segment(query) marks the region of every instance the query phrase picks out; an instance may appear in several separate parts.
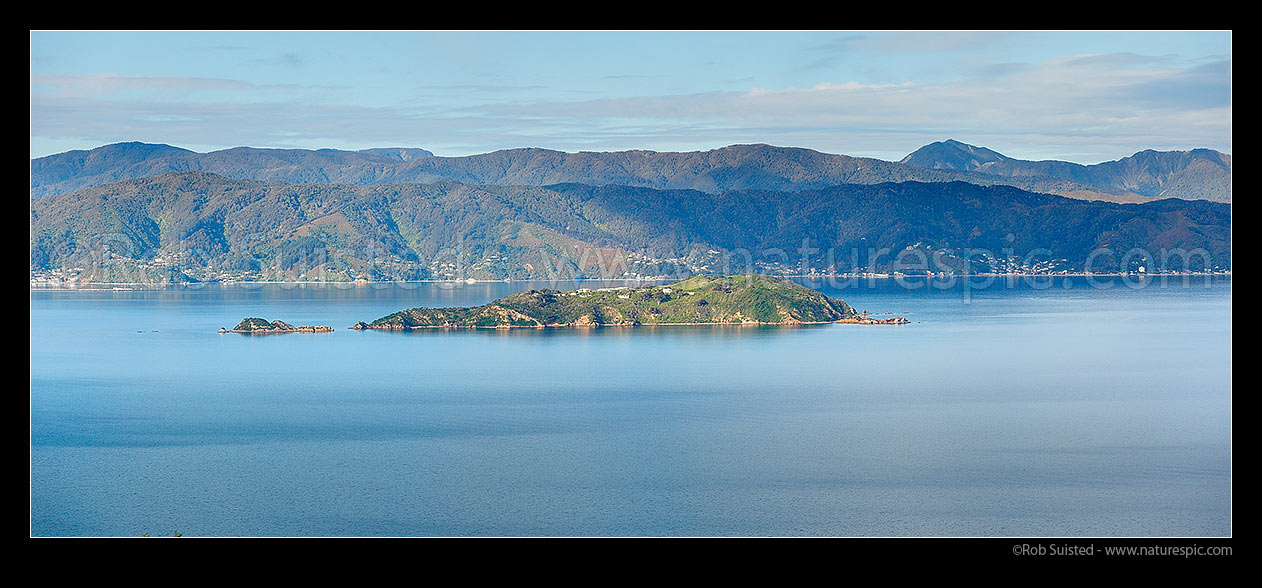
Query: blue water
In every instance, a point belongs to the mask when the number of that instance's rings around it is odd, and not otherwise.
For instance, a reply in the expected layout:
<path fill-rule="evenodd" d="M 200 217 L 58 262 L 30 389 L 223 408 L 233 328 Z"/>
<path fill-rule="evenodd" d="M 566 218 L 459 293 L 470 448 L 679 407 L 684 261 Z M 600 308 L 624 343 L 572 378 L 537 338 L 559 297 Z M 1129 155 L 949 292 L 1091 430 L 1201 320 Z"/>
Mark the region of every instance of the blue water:
<path fill-rule="evenodd" d="M 531 287 L 600 287 L 589 282 L 337 287 L 239 286 L 176 288 L 154 292 L 31 292 L 31 535 L 49 536 L 313 536 L 1221 536 L 1230 534 L 1231 317 L 1229 280 L 1114 285 L 1100 290 L 1080 279 L 1036 285 L 910 289 L 887 279 L 848 284 L 804 281 L 863 310 L 904 313 L 914 323 L 901 326 L 691 327 L 393 332 L 355 332 L 344 327 L 408 307 L 473 305 Z M 218 335 L 245 316 L 335 326 L 334 333 L 269 336 Z"/>

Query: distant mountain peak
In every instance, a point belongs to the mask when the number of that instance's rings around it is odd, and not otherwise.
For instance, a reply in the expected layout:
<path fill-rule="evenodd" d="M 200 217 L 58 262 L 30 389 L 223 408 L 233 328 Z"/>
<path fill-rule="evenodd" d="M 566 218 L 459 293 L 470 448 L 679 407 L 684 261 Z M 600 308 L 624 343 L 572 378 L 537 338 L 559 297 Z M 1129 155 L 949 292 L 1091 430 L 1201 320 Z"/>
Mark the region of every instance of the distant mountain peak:
<path fill-rule="evenodd" d="M 928 169 L 939 169 L 963 171 L 973 171 L 989 163 L 1007 161 L 1012 159 L 988 148 L 975 146 L 953 139 L 928 144 L 903 158 L 900 163 Z"/>
<path fill-rule="evenodd" d="M 190 150 L 166 144 L 156 143 L 150 143 L 134 141 L 109 144 L 89 150 L 87 152 L 104 153 L 131 152 L 146 153 L 194 153 Z"/>
<path fill-rule="evenodd" d="M 235 178 L 293 183 L 352 184 L 463 182 L 473 184 L 536 186 L 572 183 L 697 190 L 713 194 L 733 190 L 805 190 L 834 185 L 914 181 L 933 182 L 964 181 L 982 185 L 1006 184 L 1034 191 L 1090 199 L 1185 198 L 1230 201 L 1231 156 L 1206 149 L 1166 152 L 1149 150 L 1121 160 L 1087 166 L 1063 161 L 1027 162 L 951 138 L 926 145 L 898 162 L 826 153 L 807 148 L 778 146 L 762 143 L 734 144 L 707 150 L 686 152 L 629 151 L 568 153 L 535 146 L 467 156 L 436 157 L 424 149 L 391 147 L 353 151 L 237 147 L 203 154 L 167 145 L 131 142 L 31 159 L 31 199 L 36 199 L 130 178 L 149 177 L 171 171 L 204 170 Z"/>
<path fill-rule="evenodd" d="M 405 162 L 435 156 L 432 152 L 424 149 L 414 148 L 388 147 L 390 148 L 377 148 L 365 149 L 358 151 L 359 153 L 382 156 Z"/>

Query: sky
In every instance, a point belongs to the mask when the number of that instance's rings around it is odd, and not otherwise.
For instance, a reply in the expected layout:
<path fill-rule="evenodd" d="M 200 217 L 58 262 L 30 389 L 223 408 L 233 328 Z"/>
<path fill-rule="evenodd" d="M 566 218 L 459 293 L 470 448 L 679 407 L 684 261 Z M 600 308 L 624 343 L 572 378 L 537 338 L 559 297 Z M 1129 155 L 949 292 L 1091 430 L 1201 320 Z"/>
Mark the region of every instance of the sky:
<path fill-rule="evenodd" d="M 30 31 L 30 157 L 127 141 L 163 143 L 203 152 L 233 147 L 362 149 L 380 147 L 420 147 L 442 156 L 460 156 L 511 148 L 537 147 L 566 151 L 700 151 L 735 144 L 762 143 L 895 161 L 929 142 L 954 139 L 1023 159 L 1057 159 L 1087 164 L 1118 159 L 1144 149 L 1181 150 L 1202 147 L 1231 152 L 1231 31 L 141 31 Z"/>

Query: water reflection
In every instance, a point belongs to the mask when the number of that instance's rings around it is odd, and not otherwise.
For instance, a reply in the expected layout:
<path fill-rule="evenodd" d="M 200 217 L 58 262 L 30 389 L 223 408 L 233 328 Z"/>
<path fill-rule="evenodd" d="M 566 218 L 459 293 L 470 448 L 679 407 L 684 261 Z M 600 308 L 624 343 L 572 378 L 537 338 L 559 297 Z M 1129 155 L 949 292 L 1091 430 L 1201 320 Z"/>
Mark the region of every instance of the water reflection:
<path fill-rule="evenodd" d="M 644 337 L 687 337 L 702 336 L 713 339 L 767 337 L 817 329 L 838 328 L 872 328 L 872 326 L 819 324 L 759 325 L 725 324 L 703 325 L 658 325 L 647 324 L 636 326 L 508 328 L 435 328 L 400 330 L 366 330 L 358 332 L 368 335 L 465 338 L 470 337 L 515 338 L 589 338 L 593 337 L 610 338 L 639 336 Z"/>

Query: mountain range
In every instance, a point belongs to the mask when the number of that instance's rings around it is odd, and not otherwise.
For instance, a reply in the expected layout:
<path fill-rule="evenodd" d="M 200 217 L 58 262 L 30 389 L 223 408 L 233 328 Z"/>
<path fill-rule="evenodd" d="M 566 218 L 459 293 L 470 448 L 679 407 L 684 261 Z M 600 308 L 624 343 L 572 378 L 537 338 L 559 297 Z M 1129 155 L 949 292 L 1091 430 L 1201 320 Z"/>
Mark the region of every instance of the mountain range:
<path fill-rule="evenodd" d="M 928 169 L 972 172 L 1012 179 L 1056 179 L 1071 182 L 1112 194 L 1132 194 L 1154 198 L 1170 197 L 1231 202 L 1231 156 L 1209 149 L 1164 152 L 1145 150 L 1119 160 L 1090 165 L 1059 161 L 1030 161 L 1011 158 L 989 149 L 970 145 L 952 139 L 927 145 L 901 159 L 900 163 Z"/>
<path fill-rule="evenodd" d="M 81 281 L 156 282 L 219 280 L 285 280 L 546 279 L 735 273 L 1039 271 L 1230 268 L 1231 204 L 1194 200 L 1166 199 L 1143 204 L 1122 204 L 1065 198 L 1002 185 L 912 181 L 838 185 L 796 190 L 745 189 L 716 192 L 617 185 L 494 186 L 451 182 L 367 185 L 266 182 L 188 171 L 122 181 L 31 201 L 31 271 L 73 272 Z"/>
<path fill-rule="evenodd" d="M 422 149 L 375 149 L 360 151 L 236 148 L 202 154 L 166 145 L 123 143 L 41 157 L 31 161 L 31 198 L 36 199 L 123 180 L 149 177 L 175 171 L 206 171 L 237 179 L 299 183 L 371 185 L 393 183 L 431 183 L 449 181 L 481 185 L 544 186 L 565 183 L 632 186 L 660 189 L 689 189 L 712 193 L 751 189 L 785 191 L 811 190 L 841 184 L 873 184 L 908 181 L 931 182 L 962 181 L 980 185 L 1009 185 L 1025 190 L 1090 200 L 1137 202 L 1166 197 L 1230 201 L 1230 156 L 1206 149 L 1165 152 L 1145 151 L 1117 161 L 1091 165 L 1054 161 L 1025 161 L 1008 158 L 991 150 L 953 141 L 930 144 L 896 162 L 766 145 L 734 145 L 709 151 L 687 152 L 624 151 L 571 153 L 534 148 L 514 149 L 461 157 L 438 157 Z"/>

